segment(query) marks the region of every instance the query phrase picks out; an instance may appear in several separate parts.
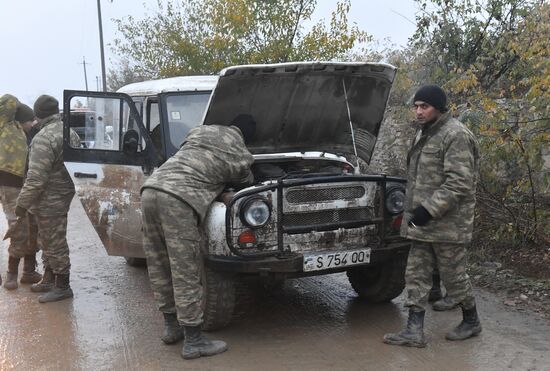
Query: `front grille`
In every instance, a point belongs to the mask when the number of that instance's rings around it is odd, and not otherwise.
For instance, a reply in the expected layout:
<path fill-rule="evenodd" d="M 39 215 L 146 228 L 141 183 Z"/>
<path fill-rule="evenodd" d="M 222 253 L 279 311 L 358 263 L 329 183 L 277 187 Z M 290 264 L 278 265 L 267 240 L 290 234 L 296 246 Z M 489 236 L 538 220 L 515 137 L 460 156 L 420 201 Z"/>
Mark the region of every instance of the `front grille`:
<path fill-rule="evenodd" d="M 286 199 L 288 203 L 296 204 L 305 203 L 311 203 L 336 200 L 351 200 L 363 197 L 365 193 L 365 188 L 361 186 L 348 186 L 350 187 L 326 188 L 319 188 L 301 189 L 289 190 L 286 194 Z"/>
<path fill-rule="evenodd" d="M 286 227 L 294 227 L 326 224 L 330 223 L 349 222 L 360 220 L 373 219 L 372 210 L 368 208 L 358 208 L 356 209 L 341 209 L 325 210 L 312 212 L 284 214 L 283 217 L 283 225 Z"/>

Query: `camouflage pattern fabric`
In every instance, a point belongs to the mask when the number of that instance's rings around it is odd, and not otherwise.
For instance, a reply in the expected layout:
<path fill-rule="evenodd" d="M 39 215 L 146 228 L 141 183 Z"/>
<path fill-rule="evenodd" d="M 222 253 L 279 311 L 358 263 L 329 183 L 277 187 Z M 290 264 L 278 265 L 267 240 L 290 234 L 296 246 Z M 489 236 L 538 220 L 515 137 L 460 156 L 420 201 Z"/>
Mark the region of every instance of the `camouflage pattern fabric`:
<path fill-rule="evenodd" d="M 432 276 L 434 267 L 438 268 L 441 279 L 447 291 L 448 296 L 461 304 L 464 309 L 471 309 L 475 304 L 472 288 L 468 274 L 466 273 L 467 259 L 466 249 L 465 244 L 434 243 L 414 241 L 409 253 L 406 274 L 406 283 L 407 299 L 404 306 L 413 306 L 423 310 L 427 307 L 428 294 L 432 286 Z"/>
<path fill-rule="evenodd" d="M 67 215 L 51 216 L 35 215 L 39 233 L 39 239 L 42 250 L 42 257 L 44 269 L 51 268 L 54 274 L 68 274 L 70 271 L 69 249 L 66 238 L 67 230 Z"/>
<path fill-rule="evenodd" d="M 31 142 L 29 161 L 29 167 L 26 179 L 16 204 L 36 215 L 45 216 L 59 216 L 66 215 L 75 192 L 74 185 L 63 163 L 62 151 L 63 147 L 63 124 L 60 115 L 56 114 L 46 118 L 37 124 L 39 130 Z M 80 143 L 79 136 L 71 130 L 71 145 L 78 147 Z"/>
<path fill-rule="evenodd" d="M 5 172 L 20 177 L 24 176 L 27 153 L 27 145 L 25 133 L 20 125 L 15 120 L 15 114 L 19 101 L 11 95 L 5 94 L 0 99 L 0 172 Z"/>
<path fill-rule="evenodd" d="M 146 189 L 142 192 L 141 204 L 143 223 L 144 239 L 143 247 L 146 255 L 150 282 L 153 291 L 160 311 L 164 313 L 176 313 L 180 324 L 191 326 L 200 325 L 203 321 L 203 312 L 201 307 L 202 295 L 202 287 L 200 281 L 200 273 L 201 265 L 199 222 L 197 213 L 186 203 L 176 199 L 169 194 L 151 189 Z"/>
<path fill-rule="evenodd" d="M 39 251 L 40 247 L 38 243 L 38 226 L 36 218 L 33 214 L 29 213 L 27 213 L 28 235 L 27 237 L 28 239 L 27 243 L 30 251 L 35 253 Z"/>
<path fill-rule="evenodd" d="M 471 131 L 447 112 L 425 130 L 419 131 L 414 144 L 408 153 L 407 162 L 407 185 L 404 220 L 408 221 L 412 216 L 411 211 L 421 204 L 434 218 L 424 226 L 412 227 L 403 222 L 401 229 L 401 236 L 418 241 L 435 242 L 466 243 L 471 241 L 473 229 L 476 185 L 479 163 L 479 149 L 477 141 Z"/>
<path fill-rule="evenodd" d="M 245 146 L 241 132 L 238 128 L 230 126 L 204 125 L 192 129 L 188 134 L 180 150 L 151 175 L 142 187 L 142 191 L 148 188 L 156 189 L 168 193 L 192 206 L 202 221 L 210 204 L 223 190 L 225 185 L 245 186 L 252 183 L 253 177 L 250 167 L 254 159 Z"/>
<path fill-rule="evenodd" d="M 17 226 L 17 228 L 13 227 L 17 224 L 17 218 L 15 214 L 16 201 L 20 191 L 20 188 L 4 186 L 0 186 L 0 199 L 4 213 L 8 222 L 8 226 L 14 230 L 14 235 L 11 236 L 8 250 L 9 256 L 17 258 L 22 258 L 26 255 L 35 254 L 38 250 L 36 239 L 30 239 L 31 236 L 36 237 L 36 234 L 32 235 L 30 233 L 31 229 L 29 223 L 28 218 L 24 218 Z"/>

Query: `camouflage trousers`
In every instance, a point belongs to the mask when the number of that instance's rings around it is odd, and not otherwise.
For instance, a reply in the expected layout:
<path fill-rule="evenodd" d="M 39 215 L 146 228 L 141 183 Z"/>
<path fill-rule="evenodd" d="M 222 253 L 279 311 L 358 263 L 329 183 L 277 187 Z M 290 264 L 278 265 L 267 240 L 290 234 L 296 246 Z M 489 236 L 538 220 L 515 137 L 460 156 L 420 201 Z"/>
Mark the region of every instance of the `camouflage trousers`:
<path fill-rule="evenodd" d="M 53 216 L 45 216 L 35 215 L 38 227 L 38 236 L 42 250 L 42 258 L 44 269 L 51 268 L 54 274 L 68 274 L 70 271 L 70 266 L 69 249 L 66 237 L 67 233 L 67 215 Z"/>
<path fill-rule="evenodd" d="M 415 307 L 419 309 L 425 309 L 428 298 L 428 294 L 432 286 L 432 275 L 436 267 L 439 271 L 440 277 L 447 291 L 447 295 L 461 304 L 463 308 L 468 309 L 472 308 L 475 304 L 471 283 L 466 270 L 467 263 L 466 244 L 434 243 L 414 241 L 409 253 L 406 272 L 406 283 L 407 299 L 404 306 Z"/>
<path fill-rule="evenodd" d="M 17 258 L 22 258 L 26 255 L 36 254 L 38 252 L 37 235 L 37 227 L 36 222 L 32 214 L 27 213 L 27 218 L 24 218 L 17 224 L 17 218 L 15 214 L 16 201 L 21 189 L 16 187 L 0 186 L 0 201 L 8 223 L 8 227 L 13 229 L 13 232 L 8 249 L 9 256 Z"/>
<path fill-rule="evenodd" d="M 143 246 L 147 260 L 149 279 L 160 311 L 164 313 L 177 313 L 177 317 L 180 324 L 191 326 L 201 325 L 203 321 L 201 274 L 202 264 L 200 248 L 200 235 L 198 223 L 198 216 L 191 206 L 163 192 L 150 189 L 146 189 L 142 192 L 141 203 L 144 237 Z"/>

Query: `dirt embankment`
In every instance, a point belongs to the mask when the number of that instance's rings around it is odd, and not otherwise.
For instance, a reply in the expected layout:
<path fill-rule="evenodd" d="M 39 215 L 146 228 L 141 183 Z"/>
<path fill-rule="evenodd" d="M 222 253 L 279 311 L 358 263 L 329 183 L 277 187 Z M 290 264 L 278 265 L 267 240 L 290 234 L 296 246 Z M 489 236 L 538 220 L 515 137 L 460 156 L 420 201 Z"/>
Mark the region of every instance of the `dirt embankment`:
<path fill-rule="evenodd" d="M 502 298 L 504 304 L 519 311 L 532 311 L 547 319 L 550 319 L 550 263 L 547 267 L 545 271 L 538 270 L 533 272 L 536 276 L 543 278 L 530 277 L 526 275 L 524 266 L 520 267 L 512 262 L 507 262 L 503 264 L 499 262 L 485 261 L 484 262 L 474 258 L 471 263 L 469 272 L 474 285 L 488 290 L 495 293 Z M 533 257 L 531 261 L 535 261 L 536 257 Z"/>

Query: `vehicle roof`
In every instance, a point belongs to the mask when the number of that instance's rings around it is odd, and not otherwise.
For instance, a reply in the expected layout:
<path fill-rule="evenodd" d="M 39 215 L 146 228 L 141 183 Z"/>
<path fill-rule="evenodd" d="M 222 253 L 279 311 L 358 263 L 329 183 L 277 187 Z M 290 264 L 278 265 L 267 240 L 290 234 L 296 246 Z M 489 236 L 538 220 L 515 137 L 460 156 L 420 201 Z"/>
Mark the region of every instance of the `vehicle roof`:
<path fill-rule="evenodd" d="M 205 91 L 212 90 L 215 86 L 219 76 L 207 75 L 201 75 L 199 76 L 183 76 L 133 83 L 122 87 L 116 92 L 125 93 L 131 96 L 146 96 L 159 94 L 159 93 L 184 91 Z"/>

